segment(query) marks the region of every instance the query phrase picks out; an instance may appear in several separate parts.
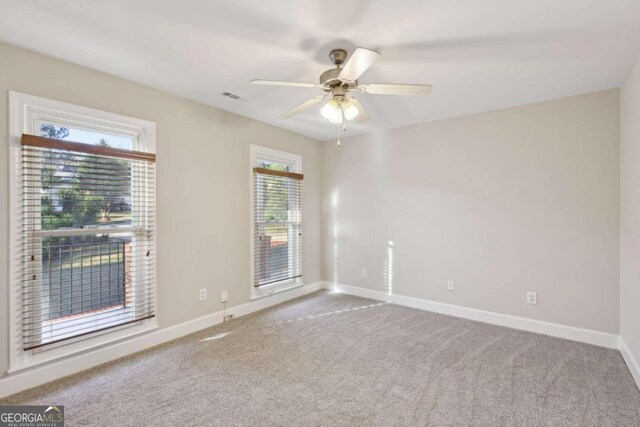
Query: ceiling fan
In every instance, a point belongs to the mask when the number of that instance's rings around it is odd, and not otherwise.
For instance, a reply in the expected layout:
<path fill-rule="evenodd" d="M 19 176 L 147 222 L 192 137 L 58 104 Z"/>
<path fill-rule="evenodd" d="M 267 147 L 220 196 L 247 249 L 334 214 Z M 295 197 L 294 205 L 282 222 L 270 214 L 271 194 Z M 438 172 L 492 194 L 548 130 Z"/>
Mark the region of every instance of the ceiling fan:
<path fill-rule="evenodd" d="M 428 96 L 431 92 L 433 86 L 425 84 L 360 84 L 357 79 L 371 67 L 380 56 L 378 52 L 363 48 L 357 48 L 347 61 L 347 52 L 343 49 L 332 50 L 329 55 L 336 68 L 329 69 L 320 75 L 319 84 L 266 80 L 252 80 L 251 84 L 306 88 L 319 88 L 326 93 L 310 99 L 282 115 L 281 118 L 288 118 L 309 108 L 330 97 L 331 98 L 321 109 L 322 116 L 333 123 L 342 124 L 342 128 L 346 131 L 346 121 L 352 120 L 360 122 L 368 120 L 370 116 L 359 101 L 351 93 L 356 91 L 365 94 L 395 95 L 410 96 Z"/>

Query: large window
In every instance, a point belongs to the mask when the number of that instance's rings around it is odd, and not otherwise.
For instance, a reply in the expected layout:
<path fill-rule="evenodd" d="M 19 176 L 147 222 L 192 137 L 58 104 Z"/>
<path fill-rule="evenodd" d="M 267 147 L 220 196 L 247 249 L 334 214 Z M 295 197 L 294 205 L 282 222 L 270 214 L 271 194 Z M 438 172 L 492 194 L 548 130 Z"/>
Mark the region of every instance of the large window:
<path fill-rule="evenodd" d="M 24 128 L 12 128 L 13 172 L 13 200 L 18 207 L 11 218 L 17 244 L 13 247 L 12 304 L 20 323 L 13 326 L 12 369 L 18 369 L 66 352 L 60 348 L 68 345 L 67 352 L 82 349 L 82 341 L 97 343 L 107 338 L 121 337 L 128 327 L 139 327 L 155 316 L 155 166 L 153 124 L 12 92 L 12 114 L 23 116 Z M 146 323 L 146 329 L 154 323 Z"/>
<path fill-rule="evenodd" d="M 302 187 L 301 160 L 298 156 L 261 147 L 252 146 L 253 198 L 253 239 L 252 243 L 253 267 L 253 296 L 260 296 L 281 289 L 302 283 Z"/>

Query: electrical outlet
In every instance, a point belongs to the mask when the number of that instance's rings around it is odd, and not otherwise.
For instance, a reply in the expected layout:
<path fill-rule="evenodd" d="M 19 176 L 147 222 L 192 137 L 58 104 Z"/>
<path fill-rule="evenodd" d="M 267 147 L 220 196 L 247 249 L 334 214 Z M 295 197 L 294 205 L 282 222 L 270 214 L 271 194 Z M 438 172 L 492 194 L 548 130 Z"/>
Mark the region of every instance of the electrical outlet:
<path fill-rule="evenodd" d="M 537 294 L 536 292 L 528 291 L 527 294 L 527 304 L 537 305 Z"/>
<path fill-rule="evenodd" d="M 367 278 L 368 274 L 368 272 L 366 268 L 362 268 L 362 270 L 361 274 L 362 278 Z"/>
<path fill-rule="evenodd" d="M 199 300 L 201 301 L 205 301 L 207 298 L 207 289 L 205 288 L 201 288 L 199 292 Z"/>
<path fill-rule="evenodd" d="M 448 291 L 452 292 L 455 291 L 455 282 L 451 280 L 449 280 L 447 284 L 447 287 Z"/>
<path fill-rule="evenodd" d="M 226 303 L 228 300 L 228 291 L 222 291 L 221 293 L 220 302 L 222 303 Z"/>

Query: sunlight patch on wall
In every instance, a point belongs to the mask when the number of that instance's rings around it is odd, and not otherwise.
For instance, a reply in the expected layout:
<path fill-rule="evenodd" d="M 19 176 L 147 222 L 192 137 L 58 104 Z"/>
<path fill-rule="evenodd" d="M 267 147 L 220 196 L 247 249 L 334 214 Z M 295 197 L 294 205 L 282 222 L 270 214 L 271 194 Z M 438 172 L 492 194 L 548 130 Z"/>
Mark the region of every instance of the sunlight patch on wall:
<path fill-rule="evenodd" d="M 338 257 L 339 251 L 338 238 L 339 234 L 337 225 L 334 225 L 333 236 L 334 241 L 333 248 L 333 280 L 334 284 L 338 284 Z"/>
<path fill-rule="evenodd" d="M 393 274 L 394 252 L 394 241 L 388 241 L 384 273 L 385 287 L 388 295 L 393 295 Z"/>
<path fill-rule="evenodd" d="M 339 254 L 339 229 L 337 223 L 338 193 L 336 189 L 332 194 L 331 199 L 332 212 L 333 228 L 333 269 L 333 283 L 337 285 L 339 282 L 339 272 L 338 268 L 339 262 L 338 258 Z"/>

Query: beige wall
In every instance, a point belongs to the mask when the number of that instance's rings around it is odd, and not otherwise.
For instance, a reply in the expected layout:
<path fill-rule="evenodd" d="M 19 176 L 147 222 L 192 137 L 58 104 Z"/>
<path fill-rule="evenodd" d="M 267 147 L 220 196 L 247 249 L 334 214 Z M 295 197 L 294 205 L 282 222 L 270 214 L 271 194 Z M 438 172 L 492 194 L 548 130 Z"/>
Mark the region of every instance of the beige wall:
<path fill-rule="evenodd" d="M 304 179 L 304 225 L 303 272 L 306 283 L 321 280 L 320 265 L 320 143 L 312 139 L 170 95 L 162 92 L 25 50 L 0 43 L 0 131 L 3 147 L 0 151 L 0 320 L 0 376 L 6 371 L 8 354 L 7 343 L 8 181 L 7 135 L 8 131 L 7 90 L 18 91 L 157 122 L 158 192 L 158 320 L 162 328 L 220 310 L 219 296 L 221 290 L 229 290 L 229 307 L 247 302 L 250 294 L 249 244 L 250 240 L 249 197 L 249 145 L 254 143 L 303 155 Z M 209 300 L 198 302 L 198 289 L 204 287 L 209 289 Z"/>
<path fill-rule="evenodd" d="M 324 230 L 324 276 L 329 281 L 386 291 L 386 275 L 392 275 L 393 293 L 617 334 L 619 319 L 619 212 L 618 181 L 619 165 L 618 90 L 607 91 L 399 129 L 344 140 L 338 149 L 332 140 L 323 146 L 323 210 L 327 220 Z M 538 292 L 538 305 L 526 305 L 526 291 Z M 388 272 L 388 241 L 394 241 L 392 272 Z M 456 292 L 447 292 L 447 280 L 456 281 Z M 361 278 L 361 268 L 368 268 L 368 278 Z"/>
<path fill-rule="evenodd" d="M 630 71 L 620 91 L 620 200 L 621 211 L 620 232 L 620 291 L 621 295 L 620 318 L 620 334 L 636 362 L 640 362 L 640 56 Z"/>
<path fill-rule="evenodd" d="M 78 66 L 0 43 L 0 131 L 5 145 L 0 154 L 0 316 L 0 376 L 7 369 L 7 230 L 8 224 L 7 93 L 8 89 L 150 120 L 157 123 L 159 231 L 158 312 L 162 328 L 219 310 L 218 292 L 228 289 L 231 307 L 246 302 L 249 296 L 249 144 L 254 143 L 302 154 L 305 173 L 304 276 L 308 284 L 321 279 L 320 229 L 323 225 L 324 279 L 383 291 L 391 274 L 395 293 L 603 331 L 617 333 L 619 305 L 618 91 L 608 91 L 389 131 L 344 140 L 340 149 L 332 142 L 322 144 L 311 139 Z M 640 255 L 640 229 L 632 220 L 640 215 L 640 200 L 637 189 L 640 152 L 638 121 L 630 118 L 640 115 L 640 68 L 637 64 L 622 92 L 622 226 L 622 334 L 640 357 L 639 320 L 629 301 L 638 301 L 640 272 L 634 260 Z M 531 306 L 525 304 L 525 291 L 538 291 L 539 305 Z M 209 287 L 209 300 L 201 304 L 197 299 L 200 287 Z M 388 272 L 388 240 L 393 241 L 393 271 Z M 446 280 L 456 280 L 456 293 L 446 291 Z M 320 194 L 322 185 L 324 218 L 321 223 Z M 368 268 L 368 278 L 361 278 L 361 268 Z"/>

